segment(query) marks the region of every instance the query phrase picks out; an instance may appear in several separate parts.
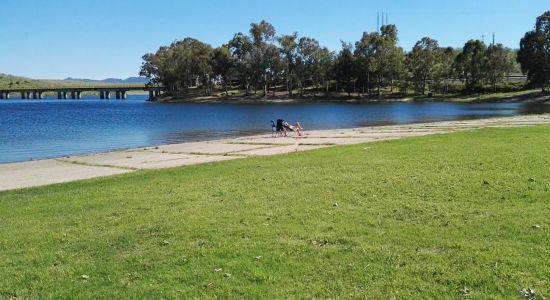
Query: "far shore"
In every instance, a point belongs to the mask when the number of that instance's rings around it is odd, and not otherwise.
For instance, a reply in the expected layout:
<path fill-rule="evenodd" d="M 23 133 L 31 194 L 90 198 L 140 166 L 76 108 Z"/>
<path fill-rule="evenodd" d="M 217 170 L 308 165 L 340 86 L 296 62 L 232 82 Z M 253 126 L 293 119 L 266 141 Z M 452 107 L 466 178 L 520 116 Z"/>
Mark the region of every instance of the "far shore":
<path fill-rule="evenodd" d="M 415 103 L 430 102 L 492 103 L 545 103 L 550 102 L 550 93 L 543 93 L 539 90 L 527 90 L 503 93 L 475 94 L 462 95 L 458 94 L 446 95 L 436 95 L 432 96 L 426 95 L 408 96 L 400 94 L 387 95 L 383 95 L 379 97 L 375 95 L 363 96 L 351 96 L 340 94 L 332 94 L 327 96 L 321 95 L 290 96 L 284 95 L 274 95 L 262 96 L 260 95 L 240 96 L 231 95 L 227 96 L 223 93 L 218 93 L 207 96 L 179 97 L 169 96 L 161 96 L 156 102 L 169 103 L 232 103 L 239 104 L 262 103 L 318 103 L 322 102 L 335 103 L 384 103 L 407 102 Z"/>

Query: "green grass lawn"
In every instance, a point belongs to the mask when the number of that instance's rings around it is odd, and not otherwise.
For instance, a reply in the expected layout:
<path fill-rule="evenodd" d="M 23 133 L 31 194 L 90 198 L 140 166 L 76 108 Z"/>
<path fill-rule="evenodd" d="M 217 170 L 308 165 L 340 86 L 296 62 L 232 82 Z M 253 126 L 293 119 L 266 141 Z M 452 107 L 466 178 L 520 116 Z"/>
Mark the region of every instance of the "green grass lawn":
<path fill-rule="evenodd" d="M 533 288 L 538 296 L 550 297 L 550 125 L 528 128 L 494 129 L 340 147 L 269 157 L 255 158 L 155 171 L 144 171 L 120 176 L 0 193 L 0 298 L 148 299 L 157 298 L 369 298 L 377 299 L 520 298 L 522 288 Z"/>

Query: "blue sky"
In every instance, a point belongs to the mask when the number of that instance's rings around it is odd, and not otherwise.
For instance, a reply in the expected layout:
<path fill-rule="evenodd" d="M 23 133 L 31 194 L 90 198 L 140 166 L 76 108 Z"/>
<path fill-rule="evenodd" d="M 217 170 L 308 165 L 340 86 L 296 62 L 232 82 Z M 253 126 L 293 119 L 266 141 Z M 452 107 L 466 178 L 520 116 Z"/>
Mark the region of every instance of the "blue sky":
<path fill-rule="evenodd" d="M 194 1 L 174 0 L 2 0 L 0 15 L 0 73 L 5 73 L 43 79 L 58 79 L 68 77 L 89 78 L 124 77 L 137 76 L 143 53 L 153 52 L 161 45 L 166 45 L 177 39 L 191 36 L 216 46 L 226 42 L 238 31 L 247 32 L 250 23 L 264 19 L 272 23 L 279 33 L 290 33 L 296 31 L 301 35 L 311 36 L 319 40 L 321 44 L 335 50 L 339 48 L 340 40 L 353 42 L 359 39 L 363 31 L 375 31 L 377 11 L 388 11 L 390 23 L 396 24 L 399 31 L 400 44 L 408 51 L 419 38 L 427 36 L 437 39 L 442 46 L 462 46 L 469 38 L 480 38 L 483 34 L 488 42 L 494 31 L 497 41 L 516 49 L 523 34 L 534 27 L 535 18 L 550 8 L 548 0 L 470 0 L 454 1 L 432 0 L 396 0 L 390 1 L 350 0 L 325 1 L 315 0 L 279 0 L 275 1 L 229 0 Z"/>

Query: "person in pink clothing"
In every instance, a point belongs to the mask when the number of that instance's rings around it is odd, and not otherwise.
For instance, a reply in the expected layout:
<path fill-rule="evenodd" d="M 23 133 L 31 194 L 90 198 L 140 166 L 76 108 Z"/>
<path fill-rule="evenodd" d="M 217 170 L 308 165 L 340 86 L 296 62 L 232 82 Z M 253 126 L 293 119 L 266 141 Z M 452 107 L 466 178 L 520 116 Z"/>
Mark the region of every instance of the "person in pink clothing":
<path fill-rule="evenodd" d="M 284 121 L 283 123 L 283 127 L 288 131 L 296 131 L 298 134 L 298 136 L 303 136 L 303 134 L 302 132 L 303 128 L 299 122 L 297 121 L 295 125 L 294 126 L 289 124 L 288 122 Z"/>

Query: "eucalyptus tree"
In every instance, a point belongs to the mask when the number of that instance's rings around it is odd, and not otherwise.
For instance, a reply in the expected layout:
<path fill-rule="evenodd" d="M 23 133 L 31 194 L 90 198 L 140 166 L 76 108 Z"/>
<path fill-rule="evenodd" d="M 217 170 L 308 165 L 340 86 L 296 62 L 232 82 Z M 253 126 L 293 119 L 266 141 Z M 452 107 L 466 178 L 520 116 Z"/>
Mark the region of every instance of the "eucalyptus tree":
<path fill-rule="evenodd" d="M 192 38 L 184 38 L 186 39 L 174 41 L 169 47 L 164 46 L 159 48 L 155 54 L 147 54 L 143 56 L 144 61 L 141 68 L 140 73 L 148 78 L 152 84 L 162 83 L 168 91 L 188 90 L 189 87 L 198 83 L 203 84 L 205 93 L 209 92 L 211 70 L 210 61 L 211 46 Z"/>
<path fill-rule="evenodd" d="M 283 57 L 284 75 L 285 75 L 287 92 L 289 97 L 291 97 L 293 90 L 293 86 L 292 82 L 295 75 L 296 59 L 298 46 L 297 39 L 297 34 L 296 32 L 290 35 L 281 35 L 278 39 L 280 46 L 280 50 Z"/>
<path fill-rule="evenodd" d="M 297 49 L 296 72 L 299 84 L 300 92 L 300 96 L 303 96 L 303 91 L 306 86 L 308 80 L 312 80 L 315 72 L 315 67 L 318 62 L 317 58 L 318 51 L 320 51 L 320 47 L 318 41 L 312 38 L 306 37 L 302 37 L 299 41 Z"/>
<path fill-rule="evenodd" d="M 482 41 L 469 40 L 456 56 L 452 48 L 440 48 L 436 40 L 424 38 L 417 42 L 410 53 L 405 56 L 403 49 L 397 46 L 398 33 L 396 25 L 383 25 L 379 32 L 365 33 L 355 45 L 344 43 L 337 54 L 321 47 L 315 39 L 306 37 L 298 38 L 298 34 L 283 35 L 276 39 L 274 26 L 265 21 L 250 24 L 249 34 L 238 33 L 225 45 L 214 49 L 209 45 L 193 38 L 177 40 L 168 46 L 161 47 L 154 53 L 145 53 L 139 74 L 146 77 L 152 85 L 163 84 L 168 91 L 186 91 L 192 86 L 203 86 L 205 94 L 209 93 L 214 78 L 221 78 L 226 96 L 228 83 L 236 79 L 249 96 L 251 86 L 256 90 L 262 87 L 264 96 L 280 82 L 286 82 L 287 94 L 292 97 L 294 85 L 298 84 L 301 96 L 310 84 L 316 87 L 323 86 L 327 94 L 331 82 L 336 82 L 336 88 L 344 86 L 349 95 L 356 90 L 356 83 L 363 83 L 362 93 L 370 93 L 375 86 L 380 96 L 382 86 L 389 86 L 392 91 L 394 79 L 411 78 L 417 92 L 425 93 L 429 81 L 431 90 L 439 88 L 444 80 L 447 92 L 447 82 L 456 73 L 465 83 L 465 90 L 473 91 L 480 89 L 483 83 L 490 82 L 496 89 L 496 84 L 515 67 L 511 59 L 515 54 L 501 45 L 491 45 L 488 49 Z M 544 87 L 550 83 L 550 11 L 538 18 L 535 29 L 527 33 L 522 40 L 517 59 L 531 83 Z"/>
<path fill-rule="evenodd" d="M 354 65 L 355 61 L 353 53 L 353 47 L 350 43 L 342 42 L 342 48 L 338 54 L 336 58 L 334 66 L 335 78 L 337 82 L 341 85 L 345 85 L 348 96 L 351 96 L 354 71 Z M 337 91 L 338 93 L 338 86 Z"/>
<path fill-rule="evenodd" d="M 504 77 L 509 75 L 513 71 L 514 67 L 513 52 L 509 49 L 505 48 L 502 44 L 492 44 L 487 48 L 486 55 L 486 62 L 487 78 L 488 82 L 492 85 L 494 91 L 496 92 L 496 87 L 498 82 L 502 81 Z"/>
<path fill-rule="evenodd" d="M 435 87 L 445 94 L 448 92 L 449 80 L 451 80 L 455 73 L 454 64 L 455 58 L 457 54 L 456 50 L 451 47 L 447 47 L 443 48 L 439 48 L 439 56 L 438 54 L 439 61 L 435 68 L 433 79 Z"/>
<path fill-rule="evenodd" d="M 154 57 L 149 57 L 148 63 L 152 65 L 148 66 L 149 71 L 156 72 L 156 76 L 154 73 L 149 74 L 150 81 L 153 77 L 158 77 L 158 81 L 163 84 L 168 91 L 175 91 L 179 89 L 178 80 L 178 76 L 176 68 L 177 66 L 176 58 L 174 49 L 171 47 L 161 46 L 157 51 L 153 56 Z"/>
<path fill-rule="evenodd" d="M 257 75 L 256 79 L 260 79 L 263 89 L 263 95 L 267 96 L 268 75 L 271 65 L 275 58 L 275 53 L 271 50 L 272 43 L 275 37 L 276 31 L 273 25 L 263 20 L 259 23 L 251 23 L 250 33 L 252 40 L 252 52 L 254 73 Z"/>
<path fill-rule="evenodd" d="M 232 72 L 234 68 L 234 59 L 231 55 L 228 45 L 223 45 L 223 46 L 216 48 L 212 51 L 211 59 L 211 63 L 212 69 L 214 76 L 218 76 L 221 80 L 223 85 L 224 90 L 227 96 L 229 95 L 227 88 L 227 86 L 231 79 Z"/>
<path fill-rule="evenodd" d="M 424 95 L 426 90 L 426 84 L 429 79 L 434 80 L 437 74 L 437 68 L 441 60 L 441 52 L 437 41 L 428 37 L 424 37 L 415 44 L 411 52 L 408 53 L 406 62 L 408 70 L 411 74 L 413 83 L 416 91 Z"/>
<path fill-rule="evenodd" d="M 210 62 L 210 58 L 212 50 L 211 46 L 193 38 L 186 38 L 183 40 L 174 42 L 171 46 L 174 51 L 176 63 L 176 68 L 179 85 L 183 87 L 186 91 L 190 87 L 199 83 L 203 85 L 205 95 L 210 92 L 211 78 L 212 70 Z"/>
<path fill-rule="evenodd" d="M 250 94 L 250 87 L 251 81 L 253 74 L 253 66 L 252 57 L 253 47 L 252 40 L 247 36 L 242 33 L 238 33 L 229 41 L 228 46 L 229 50 L 234 60 L 235 70 L 238 77 L 244 89 L 247 96 Z"/>
<path fill-rule="evenodd" d="M 390 91 L 393 93 L 394 79 L 399 78 L 403 71 L 405 56 L 404 50 L 400 47 L 397 46 L 398 38 L 398 31 L 396 26 L 392 24 L 381 26 L 381 38 L 382 38 L 384 47 L 383 48 L 385 52 L 383 56 L 384 62 L 380 65 L 383 67 L 381 71 L 383 76 L 390 84 Z"/>
<path fill-rule="evenodd" d="M 395 87 L 394 81 L 401 78 L 404 71 L 405 53 L 402 47 L 392 46 L 388 56 L 388 63 L 384 75 L 390 85 L 390 92 L 393 93 L 394 85 Z"/>
<path fill-rule="evenodd" d="M 541 87 L 543 91 L 545 91 L 545 87 L 550 85 L 550 11 L 546 12 L 537 18 L 534 30 L 527 32 L 521 40 L 520 43 L 520 49 L 517 54 L 517 60 L 521 65 L 522 72 L 527 75 L 529 82 L 533 85 Z"/>
<path fill-rule="evenodd" d="M 263 49 L 265 62 L 266 71 L 265 72 L 266 76 L 264 77 L 265 81 L 264 96 L 267 95 L 267 91 L 273 87 L 273 94 L 275 97 L 276 84 L 280 79 L 283 72 L 284 66 L 283 62 L 280 55 L 280 49 L 273 44 L 269 44 Z"/>
<path fill-rule="evenodd" d="M 314 66 L 313 77 L 315 83 L 320 86 L 324 87 L 325 94 L 328 95 L 329 91 L 329 85 L 330 81 L 333 77 L 333 71 L 332 73 L 335 58 L 335 54 L 325 47 L 319 48 L 315 54 L 316 58 L 316 62 Z"/>
<path fill-rule="evenodd" d="M 390 24 L 381 27 L 380 32 L 368 33 L 364 33 L 361 39 L 357 44 L 358 50 L 356 53 L 359 60 L 359 67 L 362 71 L 362 73 L 367 75 L 367 86 L 370 86 L 371 76 L 376 80 L 377 91 L 380 96 L 381 92 L 381 87 L 384 81 L 389 82 L 393 90 L 393 80 L 399 76 L 403 69 L 403 63 L 405 58 L 403 49 L 397 46 L 397 26 Z"/>
<path fill-rule="evenodd" d="M 370 94 L 371 78 L 371 74 L 376 64 L 374 56 L 375 50 L 374 45 L 374 41 L 379 38 L 378 33 L 372 33 L 364 32 L 361 38 L 355 45 L 355 52 L 357 77 L 361 80 L 363 88 L 362 89 L 362 93 L 365 94 L 365 85 L 366 87 L 366 92 Z"/>
<path fill-rule="evenodd" d="M 378 33 L 372 33 L 368 41 L 369 42 L 367 50 L 367 67 L 371 75 L 371 72 L 375 80 L 378 94 L 379 96 L 381 93 L 381 87 L 386 66 L 388 51 L 387 43 L 382 36 Z M 369 83 L 370 85 L 370 78 Z"/>
<path fill-rule="evenodd" d="M 157 86 L 161 83 L 161 79 L 159 76 L 159 58 L 156 54 L 150 53 L 145 54 L 141 57 L 143 61 L 140 69 L 139 76 L 147 78 L 149 81 L 146 85 L 152 85 Z"/>
<path fill-rule="evenodd" d="M 469 40 L 464 46 L 461 53 L 459 53 L 455 60 L 455 67 L 458 74 L 459 78 L 465 82 L 465 89 L 468 91 L 480 91 L 483 80 L 486 78 L 486 46 L 481 40 Z"/>

